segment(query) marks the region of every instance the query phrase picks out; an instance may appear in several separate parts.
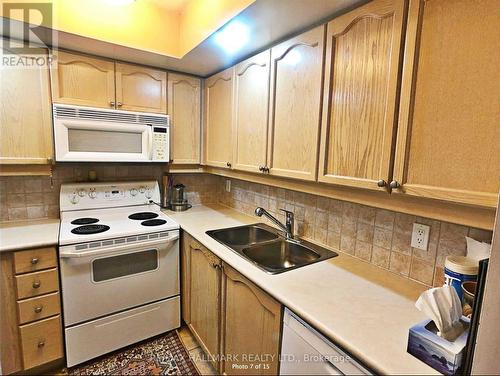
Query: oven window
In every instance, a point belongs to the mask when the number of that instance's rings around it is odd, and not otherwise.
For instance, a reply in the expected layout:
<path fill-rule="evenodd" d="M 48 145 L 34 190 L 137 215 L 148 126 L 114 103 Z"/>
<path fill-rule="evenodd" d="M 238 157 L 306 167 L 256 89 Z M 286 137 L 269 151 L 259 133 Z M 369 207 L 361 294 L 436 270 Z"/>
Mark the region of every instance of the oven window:
<path fill-rule="evenodd" d="M 99 282 L 135 274 L 154 270 L 158 268 L 158 250 L 154 249 L 144 251 L 97 259 L 92 262 L 93 278 L 93 282 Z"/>
<path fill-rule="evenodd" d="M 121 153 L 142 153 L 142 133 L 118 132 L 112 131 L 94 130 L 70 129 L 68 131 L 69 152 L 98 152 Z"/>

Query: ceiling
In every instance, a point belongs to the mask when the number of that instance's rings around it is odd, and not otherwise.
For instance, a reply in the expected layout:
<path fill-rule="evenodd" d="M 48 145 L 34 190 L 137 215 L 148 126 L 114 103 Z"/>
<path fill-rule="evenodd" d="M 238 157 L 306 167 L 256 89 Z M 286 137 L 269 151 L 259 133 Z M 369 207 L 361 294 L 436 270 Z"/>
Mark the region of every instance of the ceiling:
<path fill-rule="evenodd" d="M 245 23 L 250 28 L 250 38 L 247 44 L 235 53 L 228 54 L 214 42 L 214 34 L 209 34 L 196 46 L 180 57 L 170 56 L 163 54 L 139 49 L 67 32 L 57 32 L 58 39 L 57 44 L 59 48 L 79 51 L 100 56 L 183 72 L 205 77 L 223 69 L 279 42 L 347 11 L 360 4 L 368 2 L 365 0 L 256 0 L 242 10 L 231 18 Z M 187 2 L 202 0 L 147 0 L 175 9 L 186 9 Z M 203 0 L 210 2 L 219 2 L 224 0 Z M 240 6 L 244 6 L 244 0 L 238 0 Z M 225 0 L 230 2 L 235 0 Z"/>

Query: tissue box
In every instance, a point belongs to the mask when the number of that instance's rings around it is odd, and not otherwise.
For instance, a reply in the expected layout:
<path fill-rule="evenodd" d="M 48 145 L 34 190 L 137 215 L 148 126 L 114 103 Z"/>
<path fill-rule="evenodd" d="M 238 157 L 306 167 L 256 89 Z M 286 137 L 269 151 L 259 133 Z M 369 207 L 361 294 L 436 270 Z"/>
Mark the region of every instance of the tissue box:
<path fill-rule="evenodd" d="M 461 365 L 465 353 L 465 349 L 469 332 L 470 320 L 462 315 L 461 322 L 466 329 L 455 341 L 450 342 L 437 335 L 437 328 L 432 320 L 425 320 L 410 328 L 409 333 L 407 352 L 411 354 L 422 361 L 445 375 L 454 375 Z"/>

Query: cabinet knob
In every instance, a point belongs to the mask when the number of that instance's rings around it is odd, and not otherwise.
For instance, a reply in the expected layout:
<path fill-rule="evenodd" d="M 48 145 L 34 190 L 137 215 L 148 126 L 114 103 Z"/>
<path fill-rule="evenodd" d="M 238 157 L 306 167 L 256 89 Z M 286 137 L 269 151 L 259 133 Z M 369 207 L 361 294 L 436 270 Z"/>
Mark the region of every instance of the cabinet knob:
<path fill-rule="evenodd" d="M 43 341 L 39 341 L 37 345 L 39 349 L 40 348 L 41 348 L 45 346 L 45 341 L 41 340 Z"/>
<path fill-rule="evenodd" d="M 34 289 L 38 289 L 41 285 L 40 281 L 36 281 L 34 282 L 33 282 L 32 286 Z"/>
<path fill-rule="evenodd" d="M 42 306 L 38 306 L 34 308 L 34 312 L 37 313 L 41 313 L 43 309 L 43 308 Z"/>
<path fill-rule="evenodd" d="M 115 107 L 115 102 L 113 101 L 109 101 L 109 105 L 112 107 Z"/>
<path fill-rule="evenodd" d="M 263 172 L 269 173 L 270 170 L 268 166 L 264 166 Z"/>
<path fill-rule="evenodd" d="M 264 172 L 264 166 L 259 166 L 259 171 Z"/>
<path fill-rule="evenodd" d="M 389 184 L 390 188 L 395 189 L 400 188 L 401 184 L 400 186 L 400 183 L 394 180 L 392 182 L 391 180 L 390 186 Z"/>
<path fill-rule="evenodd" d="M 34 265 L 36 265 L 39 261 L 39 259 L 37 258 L 32 258 L 31 260 L 31 264 Z"/>
<path fill-rule="evenodd" d="M 123 103 L 122 105 L 122 102 L 118 102 L 116 103 L 117 107 L 122 107 Z"/>
<path fill-rule="evenodd" d="M 231 163 L 229 162 L 227 162 L 226 165 L 227 167 L 231 167 Z"/>
<path fill-rule="evenodd" d="M 383 187 L 387 186 L 387 182 L 384 180 L 382 179 L 378 181 L 377 184 L 378 187 Z"/>

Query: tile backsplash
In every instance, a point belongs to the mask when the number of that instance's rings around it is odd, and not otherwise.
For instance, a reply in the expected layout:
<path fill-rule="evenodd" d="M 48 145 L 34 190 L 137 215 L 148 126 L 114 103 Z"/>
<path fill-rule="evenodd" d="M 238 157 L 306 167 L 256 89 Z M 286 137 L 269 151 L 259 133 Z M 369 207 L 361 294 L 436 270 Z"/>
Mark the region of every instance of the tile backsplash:
<path fill-rule="evenodd" d="M 261 206 L 283 221 L 283 214 L 279 209 L 284 208 L 295 213 L 295 230 L 298 235 L 331 248 L 351 255 L 380 267 L 430 286 L 443 284 L 444 279 L 443 272 L 444 262 L 447 255 L 466 255 L 466 235 L 479 240 L 491 242 L 492 232 L 415 216 L 362 205 L 264 185 L 231 179 L 231 192 L 225 192 L 225 179 L 221 178 L 220 189 L 220 203 L 253 216 L 256 206 Z M 431 226 L 429 244 L 426 252 L 410 246 L 412 229 L 415 222 Z"/>
<path fill-rule="evenodd" d="M 52 179 L 46 176 L 22 177 L 0 177 L 0 222 L 32 219 L 59 218 L 59 192 L 61 183 L 88 181 L 88 171 L 93 170 L 97 172 L 98 181 L 111 181 L 152 179 L 161 181 L 161 176 L 166 170 L 166 166 L 150 164 L 81 163 L 56 164 Z M 198 174 L 194 175 L 185 175 L 174 177 L 174 182 L 183 182 L 186 186 L 187 197 L 191 203 L 196 204 L 217 202 L 217 195 L 219 178 L 215 176 L 206 174 Z"/>

